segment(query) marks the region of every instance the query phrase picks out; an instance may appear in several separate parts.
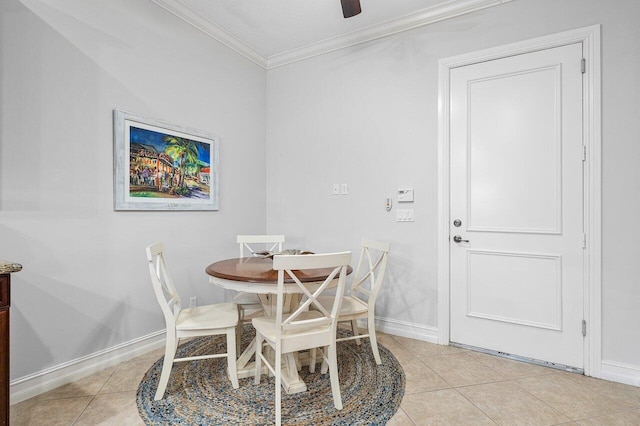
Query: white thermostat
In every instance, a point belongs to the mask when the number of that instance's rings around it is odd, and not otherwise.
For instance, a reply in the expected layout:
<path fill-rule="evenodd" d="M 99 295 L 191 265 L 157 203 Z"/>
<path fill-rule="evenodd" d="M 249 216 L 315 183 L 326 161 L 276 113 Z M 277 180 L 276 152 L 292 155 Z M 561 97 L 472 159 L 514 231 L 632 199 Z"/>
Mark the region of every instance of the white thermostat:
<path fill-rule="evenodd" d="M 398 202 L 413 202 L 414 200 L 414 189 L 412 188 L 405 188 L 403 189 L 398 189 Z"/>

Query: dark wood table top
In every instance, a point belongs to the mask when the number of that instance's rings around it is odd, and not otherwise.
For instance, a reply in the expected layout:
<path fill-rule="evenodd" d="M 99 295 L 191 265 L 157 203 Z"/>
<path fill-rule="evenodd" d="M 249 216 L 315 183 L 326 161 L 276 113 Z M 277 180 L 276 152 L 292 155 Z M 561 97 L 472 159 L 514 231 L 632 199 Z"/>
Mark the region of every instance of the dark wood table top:
<path fill-rule="evenodd" d="M 273 262 L 271 258 L 249 257 L 245 258 L 238 258 L 223 260 L 210 264 L 205 270 L 208 275 L 218 278 L 235 281 L 240 281 L 250 283 L 277 283 L 278 277 L 278 271 L 273 269 Z M 301 271 L 296 271 L 296 276 L 303 282 L 313 282 L 322 281 L 326 279 L 333 269 L 331 268 L 322 268 L 320 269 L 312 269 Z M 294 282 L 291 278 L 285 275 L 285 282 Z M 352 273 L 352 269 L 349 265 L 347 269 L 347 274 Z"/>

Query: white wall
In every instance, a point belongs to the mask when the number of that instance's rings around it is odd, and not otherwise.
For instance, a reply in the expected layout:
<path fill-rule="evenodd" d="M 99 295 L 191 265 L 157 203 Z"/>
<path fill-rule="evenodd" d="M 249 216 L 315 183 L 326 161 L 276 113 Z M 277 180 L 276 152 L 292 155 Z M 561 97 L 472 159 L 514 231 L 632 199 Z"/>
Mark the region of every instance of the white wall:
<path fill-rule="evenodd" d="M 168 259 L 183 299 L 197 295 L 200 303 L 221 301 L 225 292 L 210 285 L 203 270 L 214 259 L 236 255 L 235 235 L 239 232 L 265 232 L 265 71 L 146 0 L 55 0 L 4 0 L 0 1 L 1 43 L 0 234 L 0 258 L 21 263 L 25 269 L 13 275 L 11 318 L 11 379 L 15 380 L 164 329 L 164 322 L 151 288 L 143 247 L 160 239 L 166 243 Z M 209 131 L 220 136 L 220 210 L 216 212 L 114 212 L 113 207 L 113 160 L 112 109 L 119 109 L 193 128 Z"/>
<path fill-rule="evenodd" d="M 0 258 L 22 263 L 25 269 L 13 276 L 12 313 L 12 381 L 156 332 L 164 327 L 148 281 L 143 249 L 150 242 L 163 239 L 184 299 L 196 294 L 202 304 L 223 299 L 224 293 L 208 285 L 203 269 L 212 259 L 236 254 L 235 233 L 268 231 L 287 234 L 288 247 L 318 251 L 350 249 L 356 251 L 363 236 L 393 242 L 387 285 L 378 310 L 384 327 L 421 338 L 435 338 L 437 327 L 437 63 L 440 58 L 594 24 L 603 24 L 603 359 L 611 365 L 640 372 L 640 318 L 639 253 L 640 228 L 632 226 L 640 215 L 639 83 L 637 78 L 640 4 L 635 0 L 521 0 L 266 72 L 145 0 L 3 0 L 0 4 L 1 111 L 0 116 Z M 111 111 L 116 108 L 215 133 L 221 138 L 220 212 L 113 212 Z M 415 187 L 415 222 L 400 224 L 384 208 L 384 199 L 403 186 Z M 350 196 L 330 196 L 332 183 L 349 183 Z"/>
<path fill-rule="evenodd" d="M 640 228 L 634 225 L 640 215 L 640 143 L 640 85 L 637 75 L 640 63 L 637 47 L 640 43 L 640 2 L 633 0 L 606 2 L 596 0 L 516 0 L 506 4 L 268 71 L 267 93 L 267 229 L 285 233 L 290 241 L 296 238 L 300 248 L 320 250 L 356 249 L 363 236 L 391 241 L 392 249 L 387 286 L 378 308 L 381 324 L 431 340 L 437 327 L 437 210 L 438 60 L 455 55 L 596 24 L 602 24 L 603 123 L 603 360 L 606 365 L 623 367 L 623 374 L 635 374 L 636 385 L 640 379 L 640 312 L 638 308 L 640 265 Z M 384 197 L 395 196 L 398 187 L 415 187 L 415 223 L 396 223 L 394 213 L 384 212 Z M 332 183 L 349 183 L 350 196 L 331 196 Z"/>

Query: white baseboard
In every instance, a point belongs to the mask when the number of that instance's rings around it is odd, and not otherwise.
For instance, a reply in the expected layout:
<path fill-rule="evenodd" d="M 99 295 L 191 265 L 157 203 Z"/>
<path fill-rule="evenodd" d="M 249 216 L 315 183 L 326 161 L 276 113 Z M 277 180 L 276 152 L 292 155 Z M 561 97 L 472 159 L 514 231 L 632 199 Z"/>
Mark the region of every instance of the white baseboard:
<path fill-rule="evenodd" d="M 11 404 L 17 403 L 77 380 L 164 346 L 165 338 L 165 330 L 161 330 L 121 344 L 15 380 L 10 382 L 10 396 Z M 434 343 L 438 344 L 438 328 L 431 327 L 388 318 L 376 317 L 376 329 L 385 333 Z M 640 366 L 604 360 L 602 363 L 601 378 L 607 380 L 640 387 Z M 363 322 L 360 326 L 366 326 L 366 321 Z"/>
<path fill-rule="evenodd" d="M 640 366 L 621 363 L 613 361 L 603 360 L 601 364 L 601 374 L 600 378 L 630 385 L 640 387 Z"/>
<path fill-rule="evenodd" d="M 10 403 L 15 404 L 66 384 L 73 382 L 107 368 L 165 346 L 165 330 L 161 330 L 101 351 L 61 364 L 15 380 L 10 382 Z"/>
<path fill-rule="evenodd" d="M 165 330 L 161 330 L 121 344 L 65 363 L 10 381 L 10 403 L 15 404 L 69 383 L 76 381 L 107 368 L 165 346 Z M 438 335 L 436 328 L 385 318 L 377 317 L 376 322 L 376 329 L 389 334 L 436 343 Z"/>
<path fill-rule="evenodd" d="M 388 318 L 376 317 L 375 322 L 376 329 L 385 333 L 429 342 L 438 344 L 438 332 L 437 328 L 397 320 Z M 367 323 L 363 320 L 363 325 Z"/>
<path fill-rule="evenodd" d="M 388 318 L 376 317 L 375 320 L 377 330 L 393 335 L 416 339 L 438 344 L 438 328 L 420 325 Z M 636 365 L 626 364 L 614 361 L 603 360 L 601 364 L 601 374 L 597 377 L 602 379 L 630 385 L 640 387 L 640 365 Z M 359 319 L 359 326 L 366 327 L 366 320 L 362 320 L 362 325 Z"/>

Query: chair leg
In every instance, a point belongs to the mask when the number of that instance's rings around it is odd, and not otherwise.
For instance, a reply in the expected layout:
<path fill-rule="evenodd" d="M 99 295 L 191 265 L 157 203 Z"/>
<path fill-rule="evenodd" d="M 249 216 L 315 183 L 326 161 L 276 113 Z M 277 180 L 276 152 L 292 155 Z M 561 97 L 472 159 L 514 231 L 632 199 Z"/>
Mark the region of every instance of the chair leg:
<path fill-rule="evenodd" d="M 236 351 L 237 353 L 241 353 L 241 345 L 243 332 L 243 328 L 244 310 L 241 306 L 242 305 L 237 305 L 239 319 L 236 328 Z"/>
<path fill-rule="evenodd" d="M 351 322 L 351 325 L 353 336 L 358 336 L 359 334 L 359 332 L 357 324 L 357 320 L 353 319 Z M 360 341 L 363 339 L 355 339 L 357 345 L 361 345 L 362 342 Z"/>
<path fill-rule="evenodd" d="M 334 404 L 335 408 L 339 410 L 343 409 L 342 403 L 339 382 L 337 362 L 336 343 L 335 341 L 333 344 L 328 347 L 329 368 L 330 372 L 330 379 Z"/>
<path fill-rule="evenodd" d="M 371 348 L 377 365 L 381 365 L 382 364 L 378 348 L 377 341 L 375 326 L 375 321 L 374 323 L 373 315 L 369 315 L 368 322 L 368 330 Z"/>
<path fill-rule="evenodd" d="M 170 375 L 173 363 L 177 349 L 177 340 L 175 335 L 167 335 L 166 340 L 165 353 L 164 357 L 162 370 L 160 378 L 158 383 L 158 387 L 153 400 L 157 401 L 163 398 L 168 382 Z"/>
<path fill-rule="evenodd" d="M 282 371 L 282 367 L 281 363 L 282 357 L 281 348 L 279 344 L 276 344 L 275 353 L 275 360 L 274 364 L 275 374 L 275 402 L 276 422 L 276 426 L 281 426 L 281 389 Z"/>
<path fill-rule="evenodd" d="M 328 359 L 328 346 L 324 347 L 323 346 L 322 352 L 323 350 L 323 361 L 321 365 L 321 374 L 326 374 L 328 370 L 329 366 Z"/>
<path fill-rule="evenodd" d="M 227 356 L 228 372 L 232 385 L 235 390 L 239 388 L 237 369 L 236 344 L 236 327 L 227 329 Z"/>
<path fill-rule="evenodd" d="M 262 358 L 261 360 L 262 352 L 262 337 L 260 333 L 256 330 L 255 345 L 256 345 L 255 352 L 255 367 L 254 384 L 260 384 L 261 376 L 261 366 Z"/>
<path fill-rule="evenodd" d="M 236 353 L 242 353 L 241 346 L 243 331 L 243 324 L 239 322 L 237 326 L 235 328 L 235 337 L 234 342 L 235 340 Z"/>
<path fill-rule="evenodd" d="M 309 371 L 310 373 L 314 373 L 315 371 L 316 357 L 316 348 L 311 348 L 309 351 Z"/>
<path fill-rule="evenodd" d="M 244 309 L 241 304 L 237 304 L 238 313 L 239 323 L 242 323 L 244 320 Z"/>

